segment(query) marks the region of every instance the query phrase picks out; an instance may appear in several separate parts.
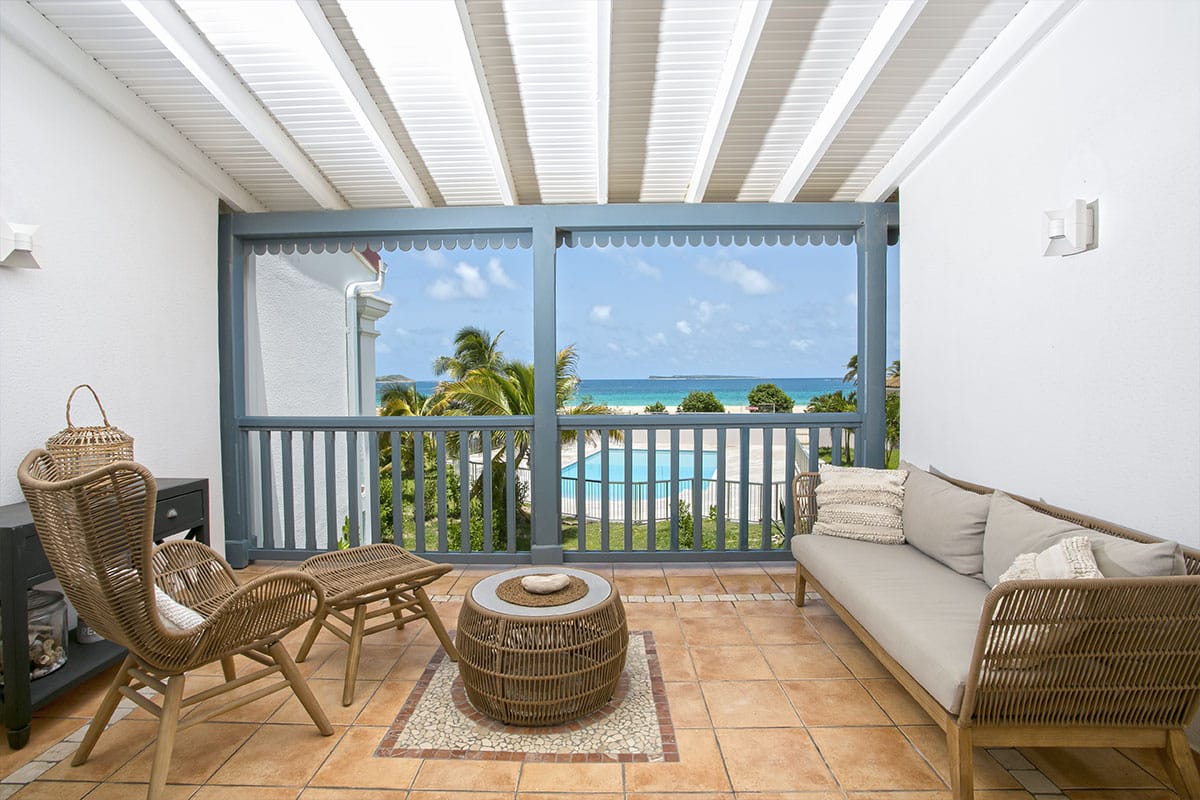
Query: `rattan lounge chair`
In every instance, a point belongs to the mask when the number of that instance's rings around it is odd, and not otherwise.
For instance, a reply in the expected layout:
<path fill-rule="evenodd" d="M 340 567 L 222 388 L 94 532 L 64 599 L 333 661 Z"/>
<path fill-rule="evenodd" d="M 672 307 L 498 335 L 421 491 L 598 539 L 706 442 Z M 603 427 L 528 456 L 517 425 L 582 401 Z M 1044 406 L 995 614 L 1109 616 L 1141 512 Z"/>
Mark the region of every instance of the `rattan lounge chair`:
<path fill-rule="evenodd" d="M 49 453 L 35 449 L 20 464 L 18 476 L 47 557 L 70 602 L 98 633 L 128 649 L 128 654 L 101 703 L 73 759 L 74 767 L 85 763 L 122 697 L 130 699 L 160 719 L 147 797 L 155 800 L 163 795 L 176 732 L 290 686 L 323 736 L 334 730 L 280 639 L 311 618 L 323 605 L 323 592 L 313 579 L 297 571 L 276 572 L 239 585 L 226 562 L 212 549 L 195 541 L 169 541 L 155 547 L 152 540 L 157 484 L 147 468 L 132 462 L 120 462 L 62 481 L 57 463 Z M 185 673 L 219 660 L 226 682 L 184 698 Z M 205 702 L 278 673 L 282 678 L 221 703 Z M 178 626 L 179 619 L 190 614 L 158 596 L 161 591 L 196 613 L 194 625 Z M 233 657 L 240 654 L 257 663 L 255 670 L 238 678 Z M 144 685 L 163 696 L 160 704 L 135 691 Z"/>
<path fill-rule="evenodd" d="M 403 628 L 407 623 L 426 618 L 451 660 L 458 661 L 458 653 L 424 588 L 453 568 L 447 564 L 437 564 L 415 555 L 394 544 L 377 543 L 316 555 L 304 561 L 300 568 L 319 582 L 326 593 L 327 602 L 315 618 L 297 655 L 297 662 L 305 661 L 322 626 L 349 645 L 344 681 L 342 704 L 347 707 L 352 703 L 364 636 L 388 630 Z M 380 617 L 392 617 L 384 622 L 367 627 L 367 622 Z"/>

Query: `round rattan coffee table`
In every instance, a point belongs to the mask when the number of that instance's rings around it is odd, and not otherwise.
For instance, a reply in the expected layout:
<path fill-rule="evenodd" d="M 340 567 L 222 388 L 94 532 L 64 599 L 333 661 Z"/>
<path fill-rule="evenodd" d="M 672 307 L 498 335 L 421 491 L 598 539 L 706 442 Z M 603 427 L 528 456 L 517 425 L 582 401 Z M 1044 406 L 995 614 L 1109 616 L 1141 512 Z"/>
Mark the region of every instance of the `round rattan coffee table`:
<path fill-rule="evenodd" d="M 459 668 L 468 699 L 477 710 L 504 723 L 526 726 L 548 726 L 572 720 L 600 709 L 611 699 L 625 664 L 629 633 L 619 594 L 609 581 L 593 573 L 562 567 L 527 567 L 492 575 L 476 584 L 466 596 L 458 619 L 456 643 L 460 655 Z M 499 598 L 497 589 L 510 596 L 511 580 L 525 575 L 564 573 L 583 582 L 586 590 L 580 597 L 560 605 L 522 605 Z"/>

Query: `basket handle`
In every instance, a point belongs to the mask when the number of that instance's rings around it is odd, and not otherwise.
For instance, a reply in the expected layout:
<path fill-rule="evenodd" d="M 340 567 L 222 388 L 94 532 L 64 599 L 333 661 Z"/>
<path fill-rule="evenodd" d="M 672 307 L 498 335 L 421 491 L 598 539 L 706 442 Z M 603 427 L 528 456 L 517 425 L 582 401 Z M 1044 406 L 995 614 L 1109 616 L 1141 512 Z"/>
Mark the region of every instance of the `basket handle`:
<path fill-rule="evenodd" d="M 66 407 L 66 420 L 69 429 L 75 427 L 71 420 L 71 404 L 76 392 L 80 389 L 86 388 L 93 396 L 102 416 L 104 425 L 106 427 L 110 426 L 105 410 L 102 405 L 96 392 L 90 385 L 82 384 L 75 387 L 71 392 L 68 399 Z"/>

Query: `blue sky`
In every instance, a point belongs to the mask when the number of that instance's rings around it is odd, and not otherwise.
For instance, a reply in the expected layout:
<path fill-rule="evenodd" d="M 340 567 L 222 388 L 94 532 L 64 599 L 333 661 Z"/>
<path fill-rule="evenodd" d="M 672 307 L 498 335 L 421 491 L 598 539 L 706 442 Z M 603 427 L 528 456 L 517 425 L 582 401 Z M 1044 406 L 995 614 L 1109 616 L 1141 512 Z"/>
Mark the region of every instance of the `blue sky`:
<path fill-rule="evenodd" d="M 856 349 L 855 248 L 819 245 L 748 246 L 559 248 L 558 255 L 558 345 L 577 344 L 580 373 L 583 378 L 644 378 L 652 374 L 721 374 L 766 377 L 841 377 L 847 359 Z M 454 333 L 463 325 L 476 325 L 492 332 L 505 331 L 500 343 L 507 356 L 532 361 L 532 256 L 529 250 L 385 252 L 389 268 L 384 295 L 394 303 L 391 312 L 378 323 L 377 373 L 401 373 L 418 380 L 433 379 L 431 363 L 437 356 L 452 353 Z M 898 248 L 889 248 L 888 359 L 898 358 Z"/>

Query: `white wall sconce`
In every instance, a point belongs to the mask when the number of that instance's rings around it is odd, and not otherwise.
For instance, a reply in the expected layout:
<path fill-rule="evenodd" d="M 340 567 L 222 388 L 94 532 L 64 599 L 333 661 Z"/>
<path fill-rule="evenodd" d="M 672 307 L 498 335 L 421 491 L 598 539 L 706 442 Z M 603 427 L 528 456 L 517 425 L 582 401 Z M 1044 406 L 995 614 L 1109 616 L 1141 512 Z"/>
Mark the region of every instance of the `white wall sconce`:
<path fill-rule="evenodd" d="M 1081 199 L 1075 199 L 1064 209 L 1045 211 L 1043 217 L 1043 239 L 1045 256 L 1067 256 L 1093 249 L 1097 246 L 1097 228 L 1096 224 L 1098 200 L 1088 203 Z"/>
<path fill-rule="evenodd" d="M 36 269 L 41 268 L 32 253 L 33 243 L 33 235 L 39 226 L 14 223 L 0 221 L 0 265 L 11 267 Z"/>

